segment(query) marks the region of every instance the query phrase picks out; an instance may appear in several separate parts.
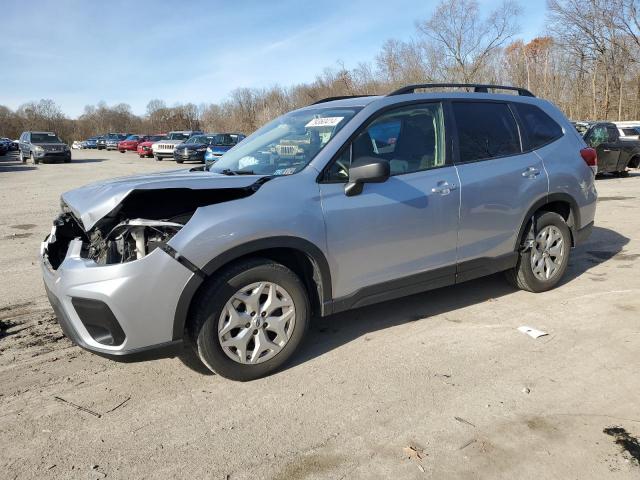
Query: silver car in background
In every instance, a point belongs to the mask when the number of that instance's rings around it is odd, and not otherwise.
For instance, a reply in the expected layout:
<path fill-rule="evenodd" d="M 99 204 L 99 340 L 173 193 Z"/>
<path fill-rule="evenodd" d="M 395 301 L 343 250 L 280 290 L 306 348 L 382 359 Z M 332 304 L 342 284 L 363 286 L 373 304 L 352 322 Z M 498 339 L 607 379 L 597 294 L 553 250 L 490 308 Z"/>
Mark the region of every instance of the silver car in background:
<path fill-rule="evenodd" d="M 538 293 L 554 287 L 566 271 L 571 248 L 588 236 L 593 225 L 597 195 L 595 187 L 596 156 L 557 108 L 523 89 L 482 85 L 444 85 L 475 90 L 467 93 L 424 93 L 442 85 L 423 84 L 407 86 L 386 96 L 331 98 L 286 114 L 256 131 L 210 167 L 118 179 L 91 185 L 63 194 L 61 213 L 41 248 L 42 270 L 47 293 L 64 331 L 78 345 L 103 355 L 120 356 L 189 342 L 206 367 L 228 378 L 247 381 L 273 372 L 289 359 L 302 340 L 313 315 L 323 316 L 503 271 L 516 287 Z M 499 88 L 518 95 L 488 93 Z"/>

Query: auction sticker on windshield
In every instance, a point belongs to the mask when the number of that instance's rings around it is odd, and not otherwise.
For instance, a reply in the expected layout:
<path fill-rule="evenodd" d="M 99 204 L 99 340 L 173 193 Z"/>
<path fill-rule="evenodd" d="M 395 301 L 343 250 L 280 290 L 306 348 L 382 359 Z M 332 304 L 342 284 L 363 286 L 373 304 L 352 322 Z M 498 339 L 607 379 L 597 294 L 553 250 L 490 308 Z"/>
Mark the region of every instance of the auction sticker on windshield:
<path fill-rule="evenodd" d="M 308 128 L 311 127 L 336 126 L 339 122 L 345 118 L 343 117 L 326 117 L 322 118 L 314 118 L 304 126 Z"/>

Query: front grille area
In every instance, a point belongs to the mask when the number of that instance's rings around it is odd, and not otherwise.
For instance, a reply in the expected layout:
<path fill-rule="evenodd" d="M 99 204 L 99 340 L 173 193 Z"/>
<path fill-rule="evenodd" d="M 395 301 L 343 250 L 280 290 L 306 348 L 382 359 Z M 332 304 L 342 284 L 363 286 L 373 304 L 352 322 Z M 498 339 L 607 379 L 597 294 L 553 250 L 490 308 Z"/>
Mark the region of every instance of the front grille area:
<path fill-rule="evenodd" d="M 292 156 L 297 154 L 298 152 L 298 147 L 294 145 L 277 145 L 276 147 L 276 151 L 278 155 L 285 156 Z"/>
<path fill-rule="evenodd" d="M 175 147 L 174 145 L 168 144 L 159 144 L 158 146 L 158 150 L 167 150 L 172 151 Z"/>
<path fill-rule="evenodd" d="M 61 145 L 46 145 L 42 148 L 47 152 L 58 152 L 63 151 L 63 146 Z"/>

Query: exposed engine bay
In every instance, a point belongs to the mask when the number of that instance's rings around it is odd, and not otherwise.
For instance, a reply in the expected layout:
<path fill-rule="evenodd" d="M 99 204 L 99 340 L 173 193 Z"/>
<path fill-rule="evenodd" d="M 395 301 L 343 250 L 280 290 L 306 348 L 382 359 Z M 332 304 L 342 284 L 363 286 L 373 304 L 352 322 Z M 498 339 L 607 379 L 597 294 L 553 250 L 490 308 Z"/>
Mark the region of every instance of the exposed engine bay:
<path fill-rule="evenodd" d="M 189 220 L 199 207 L 246 197 L 256 191 L 257 185 L 248 188 L 206 189 L 195 190 L 183 188 L 148 190 L 134 190 L 113 210 L 99 221 L 89 230 L 85 232 L 81 222 L 66 205 L 62 203 L 62 213 L 56 218 L 46 249 L 48 262 L 54 270 L 58 268 L 65 258 L 69 244 L 73 239 L 80 239 L 83 243 L 80 257 L 92 260 L 99 265 L 119 264 L 141 259 L 157 248 L 163 248 L 169 241 Z"/>

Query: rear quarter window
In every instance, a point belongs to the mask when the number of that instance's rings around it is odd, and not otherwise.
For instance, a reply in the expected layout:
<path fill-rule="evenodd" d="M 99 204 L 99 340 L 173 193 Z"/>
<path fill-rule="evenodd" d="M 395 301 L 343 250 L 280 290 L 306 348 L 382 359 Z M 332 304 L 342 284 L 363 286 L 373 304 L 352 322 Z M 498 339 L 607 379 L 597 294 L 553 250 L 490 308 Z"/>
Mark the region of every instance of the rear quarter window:
<path fill-rule="evenodd" d="M 514 103 L 513 105 L 519 116 L 523 127 L 528 149 L 534 149 L 539 148 L 560 138 L 563 134 L 562 127 L 537 106 L 523 103 Z"/>

